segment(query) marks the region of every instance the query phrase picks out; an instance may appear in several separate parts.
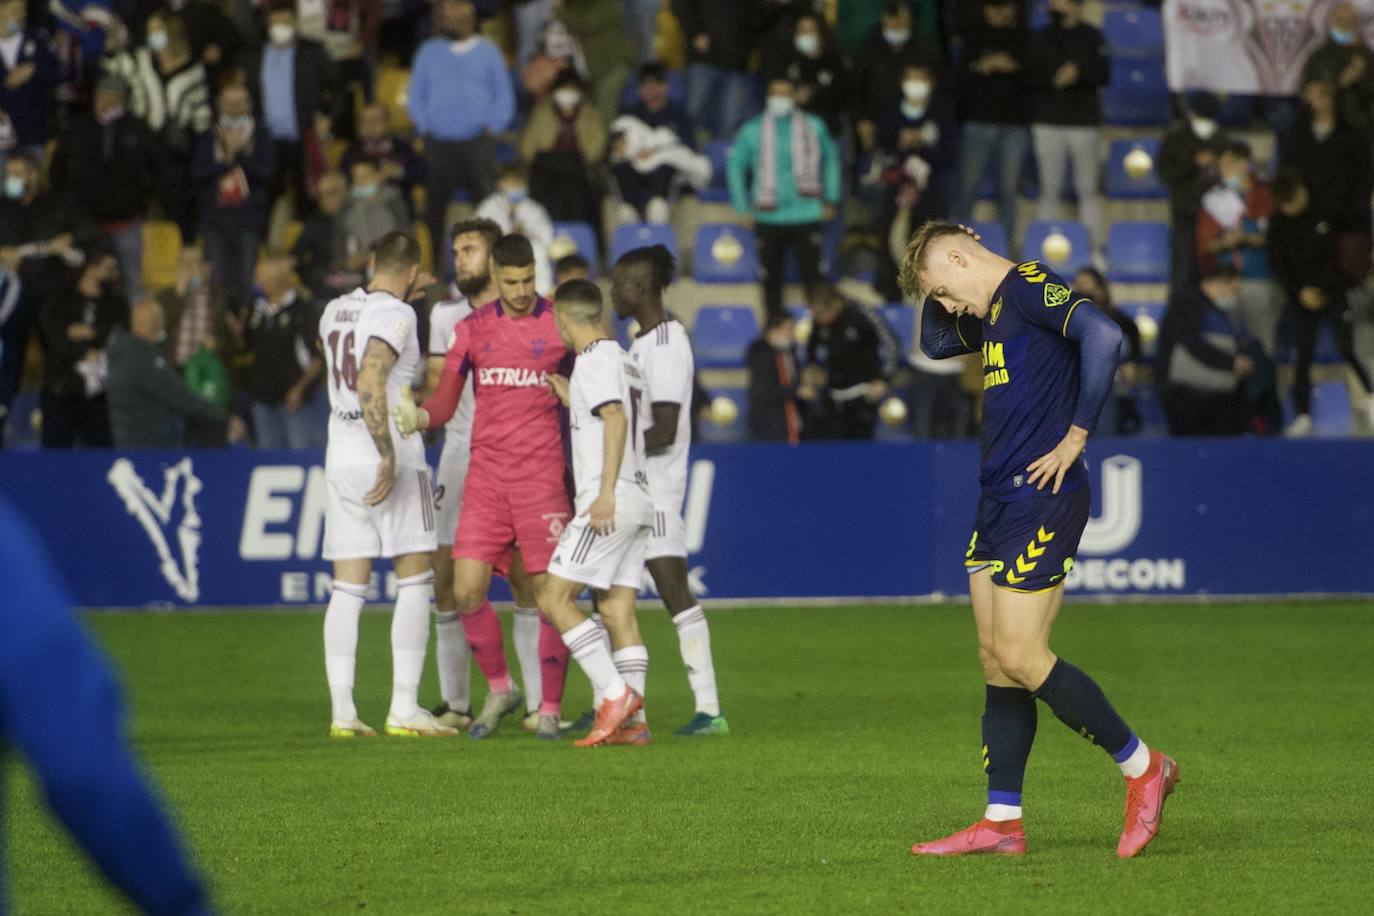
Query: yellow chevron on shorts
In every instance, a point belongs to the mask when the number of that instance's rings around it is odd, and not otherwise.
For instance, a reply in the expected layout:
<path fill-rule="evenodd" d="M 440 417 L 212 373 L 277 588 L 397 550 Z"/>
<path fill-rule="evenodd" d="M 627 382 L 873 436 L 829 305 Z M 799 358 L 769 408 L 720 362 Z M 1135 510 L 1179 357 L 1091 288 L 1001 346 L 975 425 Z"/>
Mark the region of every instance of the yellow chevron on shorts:
<path fill-rule="evenodd" d="M 1037 536 L 1037 540 L 1042 544 L 1048 544 L 1055 536 L 1053 532 L 1047 532 L 1043 526 L 1038 529 Z"/>
<path fill-rule="evenodd" d="M 1042 546 L 1037 546 L 1036 541 L 1033 540 L 1027 544 L 1025 555 L 1033 559 L 1037 558 L 1044 554 L 1047 548 Z"/>
<path fill-rule="evenodd" d="M 1025 581 L 1024 576 L 1018 576 L 1014 573 L 1010 571 L 1007 571 L 1005 578 L 1008 583 L 1013 584 L 1018 584 Z"/>
<path fill-rule="evenodd" d="M 1024 556 L 1018 556 L 1016 563 L 1017 572 L 1023 575 L 1028 574 L 1036 568 L 1038 562 L 1027 562 Z"/>

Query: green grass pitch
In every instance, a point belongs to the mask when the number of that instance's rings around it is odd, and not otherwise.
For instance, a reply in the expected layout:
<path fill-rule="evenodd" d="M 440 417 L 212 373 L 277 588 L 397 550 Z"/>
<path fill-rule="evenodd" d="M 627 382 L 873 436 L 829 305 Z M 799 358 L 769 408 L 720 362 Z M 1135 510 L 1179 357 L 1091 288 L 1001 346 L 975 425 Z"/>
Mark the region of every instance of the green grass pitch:
<path fill-rule="evenodd" d="M 1368 671 L 1374 616 L 1368 604 L 1309 602 L 1267 605 L 1070 606 L 1060 615 L 1056 649 L 1097 677 L 1141 737 L 1178 758 L 1182 779 L 1156 843 L 1137 861 L 1114 859 L 1124 791 L 1113 763 L 1043 711 L 1025 792 L 1030 853 L 1022 859 L 914 860 L 909 845 L 964 826 L 980 815 L 984 789 L 979 760 L 982 691 L 967 607 L 758 609 L 714 612 L 710 622 L 731 737 L 678 740 L 671 733 L 693 711 L 672 628 L 662 611 L 641 613 L 651 656 L 649 692 L 653 747 L 586 750 L 535 741 L 509 721 L 493 739 L 329 741 L 319 613 L 94 614 L 90 625 L 123 668 L 135 710 L 133 734 L 213 884 L 215 904 L 229 913 L 996 913 L 1366 913 L 1374 883 L 1374 850 L 1367 827 L 1374 706 Z M 40 807 L 22 768 L 10 767 L 6 815 L 11 905 L 18 914 L 119 912 L 122 905 L 95 877 Z M 358 702 L 364 720 L 380 728 L 389 692 L 388 616 L 367 613 L 361 633 Z M 587 705 L 586 681 L 571 671 L 568 710 Z M 431 672 L 421 698 L 436 694 Z"/>

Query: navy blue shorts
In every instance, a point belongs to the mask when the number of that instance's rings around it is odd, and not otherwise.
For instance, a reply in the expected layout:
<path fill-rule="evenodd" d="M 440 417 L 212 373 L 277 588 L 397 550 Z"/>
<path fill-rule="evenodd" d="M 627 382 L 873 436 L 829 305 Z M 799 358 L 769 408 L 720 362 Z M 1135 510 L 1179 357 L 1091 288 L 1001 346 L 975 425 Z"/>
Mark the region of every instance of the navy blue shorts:
<path fill-rule="evenodd" d="M 1073 565 L 1078 546 L 1091 511 L 1091 489 L 1087 486 L 1081 486 L 1067 493 L 1038 495 L 1007 501 L 984 495 L 979 500 L 972 538 L 967 551 L 965 564 L 971 571 L 990 566 L 994 585 L 1016 591 L 1034 592 L 1059 586 Z"/>

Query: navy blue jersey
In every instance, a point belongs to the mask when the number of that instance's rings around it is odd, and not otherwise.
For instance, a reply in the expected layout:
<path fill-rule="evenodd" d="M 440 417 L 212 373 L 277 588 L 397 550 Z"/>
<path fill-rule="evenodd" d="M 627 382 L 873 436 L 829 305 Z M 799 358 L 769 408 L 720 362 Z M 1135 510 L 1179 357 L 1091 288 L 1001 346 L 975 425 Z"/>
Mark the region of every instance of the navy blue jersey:
<path fill-rule="evenodd" d="M 1114 377 L 1121 330 L 1089 300 L 1073 292 L 1061 277 L 1034 261 L 1014 266 L 994 292 L 988 314 L 983 320 L 950 317 L 937 303 L 928 302 L 923 317 L 921 348 L 933 358 L 981 351 L 984 373 L 981 485 L 984 493 L 1003 500 L 1037 492 L 1026 484 L 1029 465 L 1055 449 L 1074 424 L 1091 432 Z M 1087 482 L 1086 466 L 1081 458 L 1065 475 L 1060 492 L 1076 489 Z M 1091 372 L 1089 384 L 1082 384 L 1082 372 Z"/>

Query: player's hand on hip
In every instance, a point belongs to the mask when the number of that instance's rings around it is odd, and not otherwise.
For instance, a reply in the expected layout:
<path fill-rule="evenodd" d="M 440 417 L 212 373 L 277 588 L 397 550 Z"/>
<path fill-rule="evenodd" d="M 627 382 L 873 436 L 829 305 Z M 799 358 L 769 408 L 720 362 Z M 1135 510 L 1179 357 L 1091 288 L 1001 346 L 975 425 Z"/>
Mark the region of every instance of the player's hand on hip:
<path fill-rule="evenodd" d="M 419 427 L 419 413 L 420 409 L 415 403 L 412 392 L 409 386 L 404 386 L 401 392 L 401 396 L 397 404 L 393 409 L 393 418 L 402 437 L 408 436 L 416 431 Z"/>
<path fill-rule="evenodd" d="M 378 467 L 377 476 L 373 486 L 363 498 L 364 505 L 375 506 L 383 502 L 392 490 L 395 482 L 395 456 L 388 456 L 381 459 Z"/>
<path fill-rule="evenodd" d="M 1052 452 L 1043 456 L 1027 467 L 1029 474 L 1028 483 L 1036 486 L 1036 490 L 1042 490 L 1053 481 L 1052 493 L 1058 495 L 1065 475 L 1082 454 L 1087 440 L 1087 431 L 1074 425 Z"/>
<path fill-rule="evenodd" d="M 613 495 L 603 495 L 598 496 L 583 514 L 588 517 L 592 527 L 598 534 L 607 535 L 614 531 L 615 500 Z"/>
<path fill-rule="evenodd" d="M 548 383 L 551 390 L 556 397 L 566 406 L 570 406 L 570 395 L 569 380 L 560 374 L 553 373 L 548 376 Z"/>

